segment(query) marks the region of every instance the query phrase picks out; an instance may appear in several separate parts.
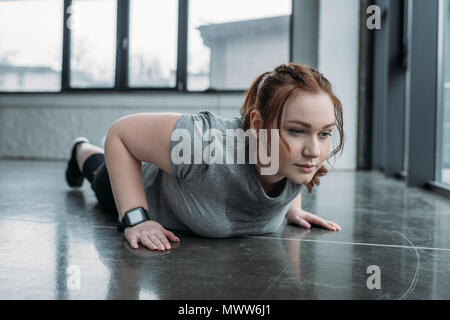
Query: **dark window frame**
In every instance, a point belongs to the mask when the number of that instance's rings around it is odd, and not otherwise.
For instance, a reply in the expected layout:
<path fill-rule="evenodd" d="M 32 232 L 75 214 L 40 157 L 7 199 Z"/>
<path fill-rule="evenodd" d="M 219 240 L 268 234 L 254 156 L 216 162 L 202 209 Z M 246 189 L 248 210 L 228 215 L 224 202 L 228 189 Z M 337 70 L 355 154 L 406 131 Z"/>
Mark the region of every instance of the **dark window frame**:
<path fill-rule="evenodd" d="M 450 185 L 444 182 L 438 181 L 438 176 L 440 176 L 443 165 L 442 154 L 445 151 L 439 146 L 442 146 L 443 127 L 441 123 L 444 110 L 443 90 L 442 86 L 444 78 L 444 56 L 445 52 L 444 43 L 444 23 L 445 25 L 444 16 L 444 0 L 433 0 L 436 1 L 434 11 L 438 18 L 433 26 L 437 31 L 436 48 L 437 54 L 434 63 L 435 69 L 435 78 L 436 82 L 435 86 L 436 96 L 436 109 L 434 113 L 433 130 L 435 135 L 434 138 L 434 151 L 433 172 L 427 174 L 434 178 L 426 182 L 425 188 L 445 197 L 450 198 Z"/>
<path fill-rule="evenodd" d="M 189 0 L 178 0 L 178 27 L 177 50 L 177 60 L 176 83 L 175 87 L 132 87 L 128 86 L 129 16 L 130 0 L 117 0 L 117 19 L 116 24 L 117 28 L 116 41 L 115 86 L 110 88 L 100 87 L 74 88 L 70 86 L 70 63 L 71 41 L 71 32 L 67 25 L 70 13 L 69 10 L 73 0 L 64 0 L 63 9 L 63 34 L 61 84 L 61 89 L 58 91 L 0 91 L 0 95 L 17 94 L 55 94 L 78 93 L 133 93 L 137 92 L 160 93 L 210 94 L 243 94 L 247 89 L 220 90 L 209 88 L 203 91 L 187 90 L 187 70 L 188 48 L 188 20 Z M 289 61 L 292 61 L 293 47 L 293 10 L 291 10 L 289 26 Z M 295 0 L 291 0 L 291 8 L 293 8 Z"/>
<path fill-rule="evenodd" d="M 436 170 L 441 151 L 438 147 L 438 133 L 441 102 L 440 90 L 441 83 L 439 73 L 441 69 L 442 49 L 441 19 L 437 19 L 440 13 L 439 8 L 443 0 L 430 0 L 426 2 L 402 0 L 403 4 L 388 0 L 375 0 L 375 4 L 379 5 L 383 10 L 383 21 L 382 30 L 371 31 L 374 36 L 371 40 L 375 46 L 375 53 L 371 61 L 374 67 L 373 82 L 373 102 L 374 111 L 372 119 L 373 135 L 370 169 L 383 171 L 386 177 L 401 178 L 408 187 L 420 187 L 450 198 L 450 185 L 437 181 Z M 392 91 L 399 88 L 384 87 L 386 83 L 390 83 L 406 67 L 409 71 L 409 84 L 405 89 L 402 83 L 399 90 L 406 90 L 406 98 Z M 387 133 L 402 136 L 403 141 L 398 140 L 387 143 L 385 137 Z M 406 109 L 385 110 L 396 103 L 404 105 L 410 102 Z M 400 116 L 406 127 L 397 125 Z M 401 14 L 403 19 L 397 19 Z"/>
<path fill-rule="evenodd" d="M 435 182 L 436 149 L 437 129 L 436 115 L 439 108 L 438 101 L 438 51 L 439 11 L 439 0 L 431 0 L 426 2 L 412 1 L 412 40 L 410 108 L 409 151 L 407 185 L 415 187 L 422 186 L 426 187 Z"/>

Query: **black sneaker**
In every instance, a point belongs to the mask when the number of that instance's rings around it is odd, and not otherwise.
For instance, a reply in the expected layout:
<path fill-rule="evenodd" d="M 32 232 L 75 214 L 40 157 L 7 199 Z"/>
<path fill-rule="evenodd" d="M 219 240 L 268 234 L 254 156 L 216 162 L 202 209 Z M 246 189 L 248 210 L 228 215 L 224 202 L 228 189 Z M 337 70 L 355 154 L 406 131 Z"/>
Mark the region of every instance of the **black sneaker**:
<path fill-rule="evenodd" d="M 83 137 L 76 137 L 73 143 L 70 160 L 68 162 L 66 172 L 65 174 L 67 183 L 71 187 L 79 187 L 83 184 L 84 178 L 84 177 L 78 166 L 76 156 L 76 146 L 81 143 L 84 142 L 90 143 L 88 139 Z"/>

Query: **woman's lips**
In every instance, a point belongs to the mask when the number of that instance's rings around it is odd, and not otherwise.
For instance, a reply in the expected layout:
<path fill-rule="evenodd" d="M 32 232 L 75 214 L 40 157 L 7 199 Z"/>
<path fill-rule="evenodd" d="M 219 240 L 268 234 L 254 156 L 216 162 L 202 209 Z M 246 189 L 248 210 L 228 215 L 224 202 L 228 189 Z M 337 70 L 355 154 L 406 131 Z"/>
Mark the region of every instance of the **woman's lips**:
<path fill-rule="evenodd" d="M 304 173 L 310 173 L 314 171 L 315 166 L 307 166 L 303 165 L 295 164 L 299 169 L 300 167 L 300 171 Z"/>

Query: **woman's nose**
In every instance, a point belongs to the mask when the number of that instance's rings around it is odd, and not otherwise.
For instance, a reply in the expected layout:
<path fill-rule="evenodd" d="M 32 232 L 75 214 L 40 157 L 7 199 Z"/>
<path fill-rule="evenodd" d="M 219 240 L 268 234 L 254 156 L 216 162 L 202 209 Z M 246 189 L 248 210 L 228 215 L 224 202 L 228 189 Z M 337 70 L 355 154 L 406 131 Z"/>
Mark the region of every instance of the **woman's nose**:
<path fill-rule="evenodd" d="M 305 156 L 312 157 L 318 157 L 320 154 L 320 149 L 318 141 L 314 138 L 312 138 L 307 141 L 303 148 L 303 153 Z"/>

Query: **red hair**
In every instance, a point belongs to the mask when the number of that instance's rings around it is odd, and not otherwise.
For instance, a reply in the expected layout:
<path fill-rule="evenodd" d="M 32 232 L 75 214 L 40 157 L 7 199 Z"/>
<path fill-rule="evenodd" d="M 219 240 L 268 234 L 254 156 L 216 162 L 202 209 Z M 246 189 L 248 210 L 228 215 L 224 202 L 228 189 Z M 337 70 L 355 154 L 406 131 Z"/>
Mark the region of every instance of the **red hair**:
<path fill-rule="evenodd" d="M 332 151 L 327 160 L 339 152 L 343 150 L 344 140 L 342 104 L 332 91 L 332 87 L 329 81 L 318 71 L 308 66 L 292 62 L 288 64 L 283 64 L 277 67 L 272 71 L 263 73 L 256 78 L 251 85 L 246 94 L 245 100 L 240 110 L 243 121 L 243 130 L 245 131 L 250 128 L 250 113 L 254 110 L 258 110 L 261 114 L 263 121 L 263 128 L 270 129 L 268 126 L 276 119 L 277 123 L 277 128 L 280 128 L 281 118 L 282 112 L 286 102 L 289 98 L 299 91 L 318 94 L 325 93 L 330 97 L 334 107 L 335 121 L 335 125 L 339 133 L 339 142 L 337 147 Z M 323 164 L 316 172 L 311 180 L 305 184 L 311 194 L 314 185 L 320 185 L 320 177 L 326 175 L 328 171 Z M 280 133 L 280 138 L 290 153 L 291 150 L 288 144 Z"/>

